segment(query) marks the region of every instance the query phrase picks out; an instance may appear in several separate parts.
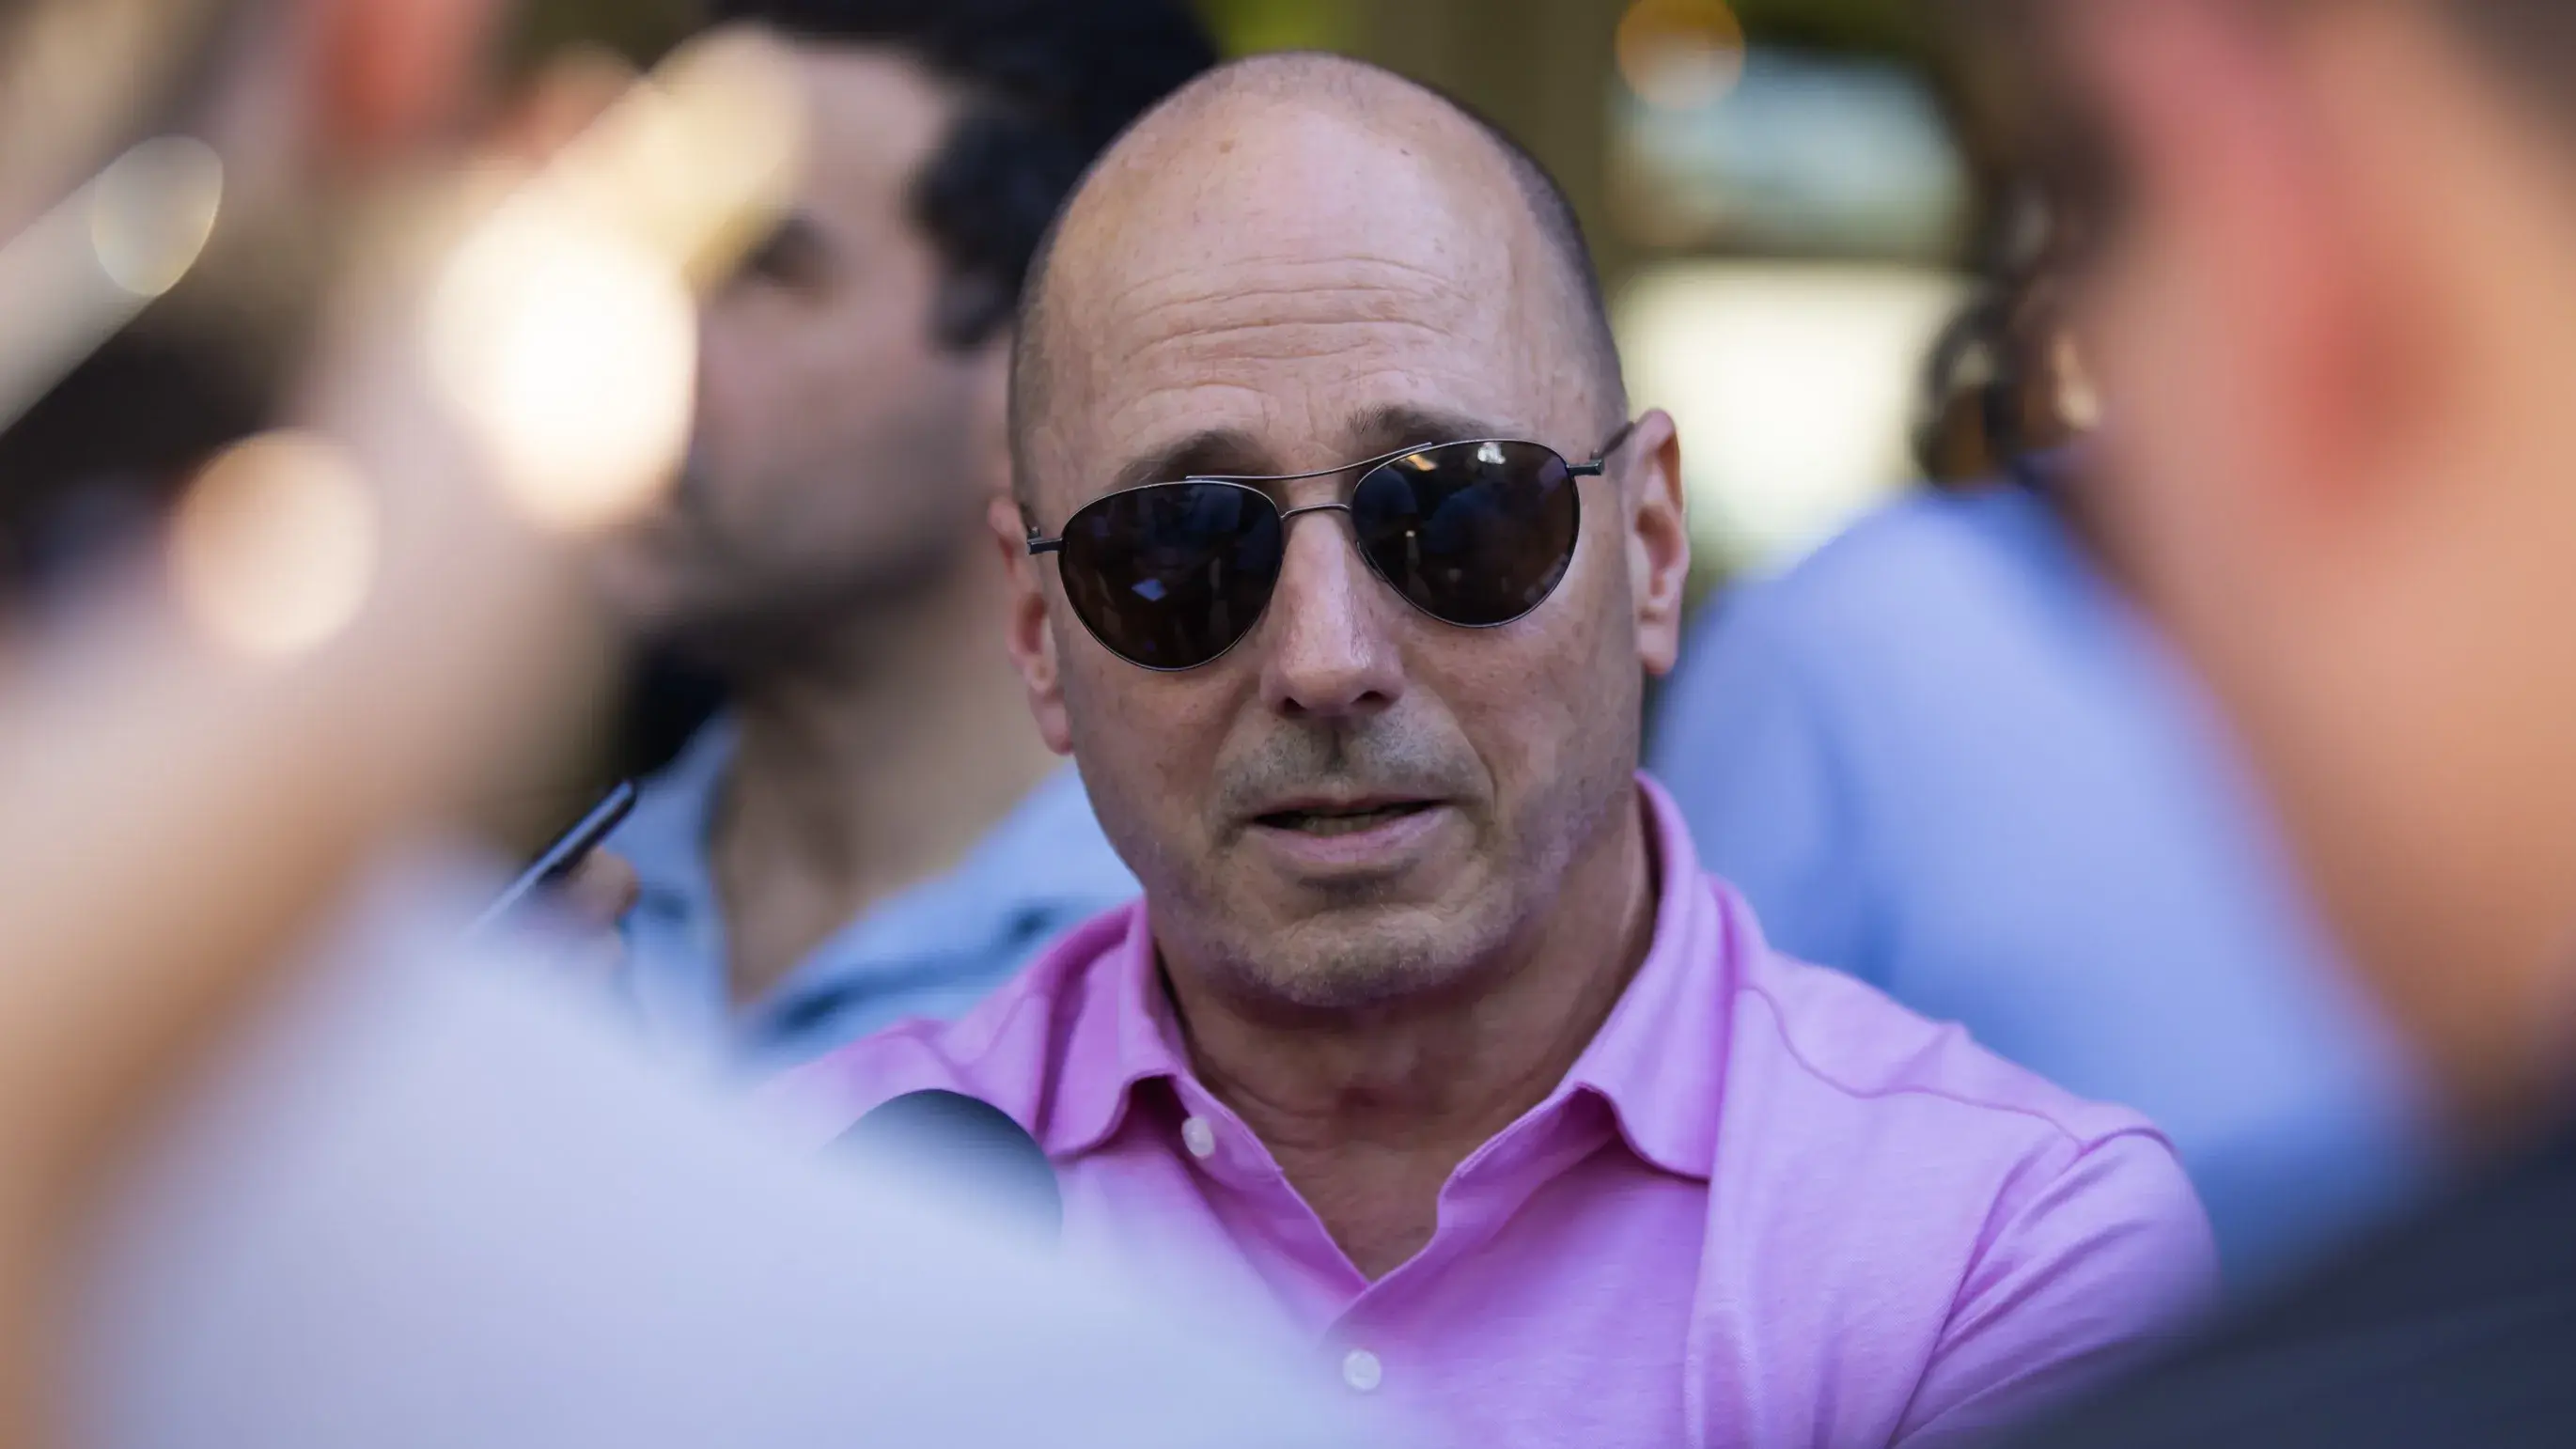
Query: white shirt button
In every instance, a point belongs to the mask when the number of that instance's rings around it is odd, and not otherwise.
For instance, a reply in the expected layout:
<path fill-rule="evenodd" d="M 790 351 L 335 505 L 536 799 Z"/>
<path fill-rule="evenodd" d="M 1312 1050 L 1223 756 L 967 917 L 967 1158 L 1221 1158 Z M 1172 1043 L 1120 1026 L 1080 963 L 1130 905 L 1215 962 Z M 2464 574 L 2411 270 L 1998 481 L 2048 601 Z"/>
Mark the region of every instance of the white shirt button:
<path fill-rule="evenodd" d="M 1375 1391 L 1383 1381 L 1383 1366 L 1377 1356 L 1364 1349 L 1353 1349 L 1343 1359 L 1342 1370 L 1345 1382 L 1354 1391 L 1365 1394 Z"/>
<path fill-rule="evenodd" d="M 1212 1156 L 1216 1148 L 1215 1134 L 1212 1125 L 1205 1119 L 1195 1115 L 1187 1118 L 1182 1127 L 1182 1138 L 1187 1149 L 1195 1158 L 1206 1159 Z"/>

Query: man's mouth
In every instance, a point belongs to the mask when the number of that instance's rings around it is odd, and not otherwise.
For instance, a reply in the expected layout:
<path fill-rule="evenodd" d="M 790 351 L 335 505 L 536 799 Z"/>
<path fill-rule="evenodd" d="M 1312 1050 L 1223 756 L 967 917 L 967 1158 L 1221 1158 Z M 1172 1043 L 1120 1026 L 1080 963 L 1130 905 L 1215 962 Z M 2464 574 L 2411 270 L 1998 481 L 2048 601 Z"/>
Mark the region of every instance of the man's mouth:
<path fill-rule="evenodd" d="M 1400 819 L 1436 808 L 1437 801 L 1413 800 L 1339 807 L 1324 806 L 1276 811 L 1257 816 L 1255 823 L 1272 828 L 1295 831 L 1312 836 L 1325 837 L 1359 833 Z"/>

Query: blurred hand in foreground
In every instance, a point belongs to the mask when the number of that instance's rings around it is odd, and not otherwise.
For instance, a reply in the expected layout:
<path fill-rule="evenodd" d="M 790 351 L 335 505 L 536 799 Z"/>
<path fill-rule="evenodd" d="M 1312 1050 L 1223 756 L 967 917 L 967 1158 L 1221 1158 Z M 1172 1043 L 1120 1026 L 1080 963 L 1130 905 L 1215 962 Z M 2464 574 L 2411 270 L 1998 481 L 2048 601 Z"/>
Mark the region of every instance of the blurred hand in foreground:
<path fill-rule="evenodd" d="M 563 883 L 554 899 L 558 918 L 575 932 L 576 940 L 566 956 L 570 969 L 586 978 L 607 980 L 622 966 L 626 953 L 619 923 L 637 903 L 641 885 L 634 867 L 623 858 L 601 849 L 590 854 Z"/>
<path fill-rule="evenodd" d="M 257 998 L 289 948 L 390 837 L 451 821 L 478 779 L 560 741 L 598 680 L 601 655 L 562 548 L 565 538 L 646 493 L 674 460 L 688 391 L 687 269 L 731 233 L 637 178 L 707 179 L 637 146 L 711 148 L 696 117 L 657 94 L 615 135 L 593 126 L 582 171 L 441 163 L 436 138 L 456 132 L 495 5 L 425 0 L 275 0 L 256 45 L 220 73 L 218 90 L 258 94 L 287 124 L 218 140 L 230 205 L 303 207 L 361 186 L 370 223 L 323 312 L 284 425 L 209 462 L 171 523 L 168 571 L 112 591 L 15 648 L 0 688 L 0 907 L 12 941 L 0 1005 L 0 1444 L 41 1439 L 53 1297 L 97 1191 L 201 1052 Z M 613 476 L 555 466 L 602 431 L 630 439 Z M 676 306 L 679 340 L 658 354 L 618 332 L 627 317 L 667 320 Z M 21 12 L 65 24 L 132 8 L 61 4 Z M 713 187 L 743 217 L 757 209 L 746 190 Z M 632 416 L 669 398 L 681 417 Z"/>

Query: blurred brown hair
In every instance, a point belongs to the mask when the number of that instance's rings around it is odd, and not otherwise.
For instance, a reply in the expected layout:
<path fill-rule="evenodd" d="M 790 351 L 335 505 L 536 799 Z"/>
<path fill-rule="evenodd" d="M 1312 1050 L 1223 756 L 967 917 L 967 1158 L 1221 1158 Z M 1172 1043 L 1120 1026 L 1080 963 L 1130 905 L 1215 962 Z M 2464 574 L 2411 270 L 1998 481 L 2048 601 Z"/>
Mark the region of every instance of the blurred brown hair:
<path fill-rule="evenodd" d="M 2110 160 L 2080 101 L 2052 57 L 2045 12 L 2054 0 L 1935 0 L 1939 62 L 1963 145 L 1981 179 L 1982 216 L 1972 251 L 1979 283 L 1967 304 L 1938 337 L 1926 365 L 1924 417 L 1915 439 L 1918 461 L 1935 485 L 1953 487 L 1997 479 L 2030 453 L 2062 446 L 2080 431 L 2062 409 L 2066 292 L 2111 217 Z"/>
<path fill-rule="evenodd" d="M 1932 0 L 1938 59 L 1964 143 L 1984 181 L 1985 205 L 1975 259 L 1981 285 L 1937 341 L 1927 366 L 1924 421 L 1917 435 L 1918 460 L 1936 484 L 1956 486 L 1999 477 L 2030 453 L 2061 446 L 2081 431 L 2064 415 L 2058 362 L 2065 333 L 2065 297 L 2100 242 L 2117 228 L 2122 190 L 2119 160 L 2089 99 L 2058 56 L 2053 22 L 2062 9 L 2088 0 Z M 2576 131 L 2576 89 L 2567 79 L 2576 62 L 2576 0 L 2236 0 L 2248 11 L 2282 15 L 2332 4 L 2414 4 L 2443 20 L 2533 115 Z"/>

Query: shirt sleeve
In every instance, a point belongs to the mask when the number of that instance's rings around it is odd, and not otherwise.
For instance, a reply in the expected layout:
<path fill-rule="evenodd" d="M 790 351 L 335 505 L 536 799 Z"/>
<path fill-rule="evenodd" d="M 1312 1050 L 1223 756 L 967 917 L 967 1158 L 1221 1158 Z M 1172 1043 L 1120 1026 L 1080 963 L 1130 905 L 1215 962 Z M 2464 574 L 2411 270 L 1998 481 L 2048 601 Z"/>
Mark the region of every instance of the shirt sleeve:
<path fill-rule="evenodd" d="M 1902 1449 L 1941 1449 L 1973 1443 L 2116 1372 L 2184 1327 L 2215 1299 L 2216 1257 L 2207 1219 L 2168 1144 L 2150 1130 L 2117 1133 L 2092 1145 L 2004 1218 L 1963 1287 L 1894 1443 Z"/>
<path fill-rule="evenodd" d="M 1838 721 L 1798 662 L 1798 651 L 1768 600 L 1756 595 L 1720 601 L 1706 612 L 1660 712 L 1649 767 L 1677 803 L 1707 868 L 1745 893 L 1770 942 L 1791 955 L 1872 979 L 1865 838 L 1842 760 Z"/>

